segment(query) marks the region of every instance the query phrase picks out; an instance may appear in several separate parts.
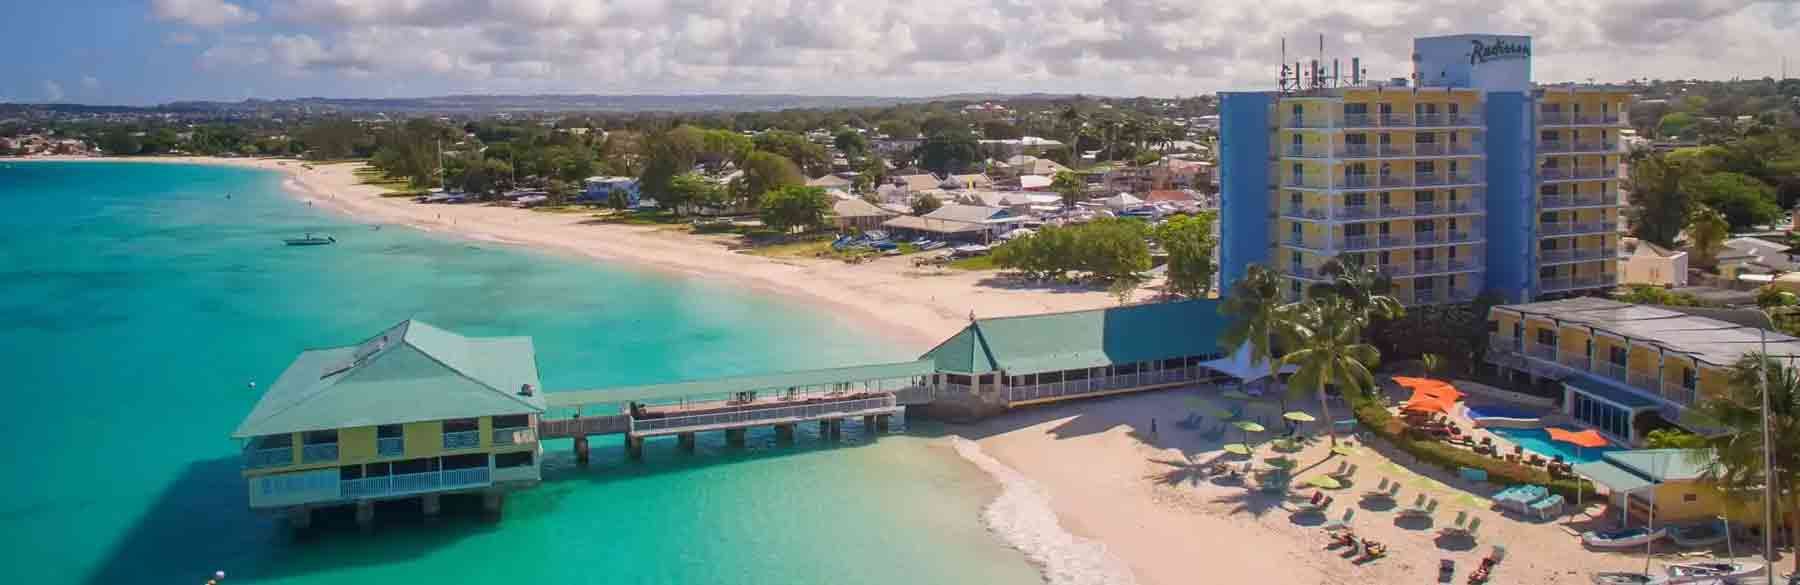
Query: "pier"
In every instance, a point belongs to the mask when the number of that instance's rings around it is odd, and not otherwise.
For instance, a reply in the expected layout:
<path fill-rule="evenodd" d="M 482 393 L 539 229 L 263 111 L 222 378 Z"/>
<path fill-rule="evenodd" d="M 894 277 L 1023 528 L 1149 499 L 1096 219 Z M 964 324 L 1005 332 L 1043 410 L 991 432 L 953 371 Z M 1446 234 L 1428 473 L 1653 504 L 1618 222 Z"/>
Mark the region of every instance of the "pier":
<path fill-rule="evenodd" d="M 867 433 L 885 433 L 896 415 L 919 414 L 953 420 L 972 420 L 1031 405 L 1188 386 L 1212 380 L 1222 355 L 1214 340 L 1223 323 L 1214 300 L 1197 300 L 1028 316 L 976 320 L 917 360 L 632 386 L 541 391 L 530 338 L 468 338 L 416 321 L 404 321 L 358 344 L 303 352 L 268 390 L 232 436 L 244 442 L 244 471 L 252 508 L 285 514 L 293 526 L 308 526 L 313 508 L 354 505 L 358 524 L 372 526 L 376 501 L 416 498 L 425 514 L 436 514 L 442 494 L 479 494 L 485 510 L 498 516 L 507 494 L 540 483 L 544 439 L 571 439 L 577 462 L 590 461 L 590 437 L 621 435 L 629 457 L 640 460 L 646 440 L 673 435 L 681 450 L 695 450 L 699 433 L 722 432 L 727 445 L 744 446 L 751 428 L 771 427 L 778 442 L 793 442 L 798 426 L 817 424 L 825 441 L 841 440 L 845 421 L 860 417 Z"/>

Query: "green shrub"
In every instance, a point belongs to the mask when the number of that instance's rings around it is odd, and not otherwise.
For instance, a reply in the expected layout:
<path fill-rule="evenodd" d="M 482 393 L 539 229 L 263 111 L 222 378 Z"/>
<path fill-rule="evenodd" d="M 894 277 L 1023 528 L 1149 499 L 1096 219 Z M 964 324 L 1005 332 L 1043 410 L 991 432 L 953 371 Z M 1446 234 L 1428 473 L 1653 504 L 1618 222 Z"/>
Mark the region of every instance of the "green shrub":
<path fill-rule="evenodd" d="M 1482 455 L 1437 440 L 1412 436 L 1406 424 L 1389 413 L 1383 405 L 1374 401 L 1361 401 L 1352 408 L 1359 423 L 1398 448 L 1423 462 L 1453 471 L 1465 467 L 1485 470 L 1491 482 L 1509 484 L 1533 484 L 1546 486 L 1553 492 L 1562 495 L 1572 503 L 1577 499 L 1578 482 L 1567 479 L 1553 480 L 1545 470 Z M 1584 490 L 1591 494 L 1594 490 L 1590 487 Z"/>

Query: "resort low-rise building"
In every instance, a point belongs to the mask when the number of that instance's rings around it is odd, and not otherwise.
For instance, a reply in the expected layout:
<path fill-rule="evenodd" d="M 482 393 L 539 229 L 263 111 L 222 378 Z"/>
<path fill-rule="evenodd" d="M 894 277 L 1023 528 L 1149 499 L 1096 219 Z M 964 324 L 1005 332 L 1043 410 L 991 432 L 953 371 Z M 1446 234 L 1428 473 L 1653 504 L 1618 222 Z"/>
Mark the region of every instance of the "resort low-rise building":
<path fill-rule="evenodd" d="M 1687 425 L 1683 412 L 1702 397 L 1727 391 L 1730 367 L 1744 356 L 1760 351 L 1765 341 L 1770 355 L 1800 355 L 1800 338 L 1662 307 L 1630 304 L 1600 298 L 1580 297 L 1560 300 L 1495 306 L 1488 313 L 1491 335 L 1486 358 L 1510 375 L 1560 382 L 1564 391 L 1563 413 L 1591 425 L 1618 442 L 1634 445 L 1653 424 L 1644 417 L 1660 417 L 1668 424 Z"/>
<path fill-rule="evenodd" d="M 426 513 L 434 513 L 439 494 L 478 493 L 496 510 L 506 489 L 532 485 L 540 480 L 540 448 L 534 431 L 538 417 L 545 411 L 532 342 L 528 337 L 468 338 L 410 319 L 358 344 L 305 351 L 290 364 L 231 435 L 244 442 L 243 461 L 252 509 L 285 510 L 297 525 L 306 525 L 311 507 L 356 503 L 359 521 L 367 523 L 374 501 L 422 496 Z"/>

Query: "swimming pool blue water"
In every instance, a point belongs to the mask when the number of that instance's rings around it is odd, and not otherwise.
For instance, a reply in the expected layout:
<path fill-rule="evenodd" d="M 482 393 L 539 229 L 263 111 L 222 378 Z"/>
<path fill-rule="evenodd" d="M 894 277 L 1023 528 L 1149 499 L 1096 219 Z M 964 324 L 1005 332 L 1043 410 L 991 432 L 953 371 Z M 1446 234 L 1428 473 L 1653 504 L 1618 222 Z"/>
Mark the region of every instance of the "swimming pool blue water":
<path fill-rule="evenodd" d="M 1573 463 L 1585 463 L 1599 461 L 1606 452 L 1620 449 L 1616 447 L 1582 448 L 1566 443 L 1551 440 L 1546 430 L 1537 429 L 1486 428 L 1485 430 L 1523 447 L 1527 450 L 1548 457 L 1560 456 L 1566 461 Z"/>
<path fill-rule="evenodd" d="M 1540 416 L 1537 412 L 1525 409 L 1512 407 L 1488 405 L 1466 405 L 1468 416 L 1473 419 L 1490 418 L 1536 419 Z"/>

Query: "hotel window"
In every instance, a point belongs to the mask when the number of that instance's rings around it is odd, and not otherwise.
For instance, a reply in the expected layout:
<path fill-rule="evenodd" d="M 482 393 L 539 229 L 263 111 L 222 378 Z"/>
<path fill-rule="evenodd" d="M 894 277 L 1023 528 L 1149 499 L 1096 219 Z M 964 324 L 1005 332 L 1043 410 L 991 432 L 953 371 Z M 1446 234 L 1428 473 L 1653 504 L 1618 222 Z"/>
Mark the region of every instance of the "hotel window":
<path fill-rule="evenodd" d="M 1452 246 L 1447 248 L 1447 257 L 1452 260 L 1455 260 L 1458 256 L 1458 247 Z"/>
<path fill-rule="evenodd" d="M 1296 181 L 1304 181 L 1304 166 L 1300 163 L 1296 162 L 1291 165 L 1291 171 L 1292 179 Z"/>
<path fill-rule="evenodd" d="M 1419 161 L 1416 166 L 1416 174 L 1431 174 L 1435 172 L 1435 161 Z"/>
<path fill-rule="evenodd" d="M 1415 192 L 1415 201 L 1419 203 L 1432 203 L 1435 199 L 1435 192 L 1431 190 L 1421 190 Z"/>
<path fill-rule="evenodd" d="M 1303 203 L 1303 195 L 1299 192 L 1290 192 L 1290 205 L 1295 208 L 1301 207 Z"/>
<path fill-rule="evenodd" d="M 1448 161 L 1448 174 L 1451 176 L 1457 176 L 1459 169 L 1459 162 L 1454 160 Z"/>
<path fill-rule="evenodd" d="M 1545 184 L 1540 186 L 1540 195 L 1555 195 L 1559 194 L 1559 186 L 1555 184 Z"/>
<path fill-rule="evenodd" d="M 1681 387 L 1686 390 L 1693 391 L 1697 389 L 1697 371 L 1692 368 L 1682 367 L 1681 378 Z"/>
<path fill-rule="evenodd" d="M 1426 248 L 1426 249 L 1413 250 L 1413 258 L 1414 262 L 1429 262 L 1435 258 L 1435 249 Z"/>
<path fill-rule="evenodd" d="M 1540 223 L 1558 223 L 1558 216 L 1557 212 L 1542 212 L 1540 215 Z"/>
<path fill-rule="evenodd" d="M 1304 119 L 1304 110 L 1303 105 L 1299 103 L 1296 103 L 1291 106 L 1291 111 L 1292 119 L 1297 123 Z"/>
<path fill-rule="evenodd" d="M 308 445 L 334 444 L 338 442 L 338 431 L 334 429 L 333 430 L 309 431 L 303 433 L 303 444 Z"/>
<path fill-rule="evenodd" d="M 1555 143 L 1559 141 L 1559 133 L 1554 130 L 1544 130 L 1540 132 L 1540 140 L 1545 143 Z"/>
<path fill-rule="evenodd" d="M 1378 139 L 1379 143 L 1382 147 L 1386 147 L 1392 145 L 1392 138 L 1390 134 L 1386 133 L 1382 133 L 1378 135 Z M 1384 106 L 1385 109 L 1385 103 Z"/>
<path fill-rule="evenodd" d="M 1430 291 L 1435 289 L 1436 277 L 1423 277 L 1415 280 L 1415 288 L 1420 291 Z"/>
<path fill-rule="evenodd" d="M 1355 145 L 1362 146 L 1367 144 L 1367 133 L 1352 133 L 1344 135 L 1346 145 Z"/>
<path fill-rule="evenodd" d="M 1683 493 L 1682 496 L 1682 503 L 1694 503 L 1698 501 L 1698 496 L 1694 493 Z"/>
<path fill-rule="evenodd" d="M 1417 221 L 1413 223 L 1415 233 L 1430 233 L 1435 231 L 1435 222 L 1429 221 Z"/>
<path fill-rule="evenodd" d="M 1594 341 L 1590 338 L 1585 341 L 1585 347 L 1584 356 L 1588 358 L 1591 362 L 1594 350 Z"/>
<path fill-rule="evenodd" d="M 1347 237 L 1357 237 L 1366 235 L 1366 230 L 1367 224 L 1357 223 L 1344 225 L 1345 233 Z M 1382 223 L 1383 227 L 1385 228 L 1386 223 Z"/>
<path fill-rule="evenodd" d="M 1302 293 L 1302 286 L 1300 281 L 1296 280 L 1290 280 L 1290 294 L 1297 299 Z"/>
<path fill-rule="evenodd" d="M 1385 266 L 1391 264 L 1391 255 L 1390 251 L 1380 251 L 1377 255 L 1379 265 Z"/>
<path fill-rule="evenodd" d="M 448 433 L 456 432 L 473 431 L 478 430 L 479 423 L 477 418 L 464 418 L 460 419 L 451 419 L 443 422 L 443 432 Z"/>
<path fill-rule="evenodd" d="M 1301 224 L 1297 222 L 1290 222 L 1290 234 L 1296 239 L 1303 238 L 1303 229 Z"/>
<path fill-rule="evenodd" d="M 1419 144 L 1436 144 L 1436 133 L 1425 132 L 1417 134 L 1415 141 Z"/>
<path fill-rule="evenodd" d="M 1353 192 L 1345 195 L 1345 202 L 1347 206 L 1356 207 L 1364 206 L 1367 202 L 1366 197 L 1366 193 L 1362 192 Z"/>
<path fill-rule="evenodd" d="M 1536 340 L 1538 344 L 1553 347 L 1556 345 L 1556 331 L 1549 329 L 1536 329 Z"/>
<path fill-rule="evenodd" d="M 1391 198 L 1391 193 L 1384 191 L 1379 193 L 1380 204 L 1384 209 L 1390 207 L 1392 203 Z"/>
<path fill-rule="evenodd" d="M 1609 348 L 1609 362 L 1616 366 L 1623 367 L 1627 364 L 1628 354 L 1627 349 L 1620 347 L 1614 346 Z"/>
<path fill-rule="evenodd" d="M 500 453 L 494 455 L 494 468 L 503 468 L 523 467 L 532 465 L 533 456 L 533 452 L 529 451 L 522 451 L 518 452 Z"/>
<path fill-rule="evenodd" d="M 1457 227 L 1458 219 L 1453 217 L 1447 219 L 1447 226 L 1449 231 L 1453 233 L 1457 231 Z"/>

